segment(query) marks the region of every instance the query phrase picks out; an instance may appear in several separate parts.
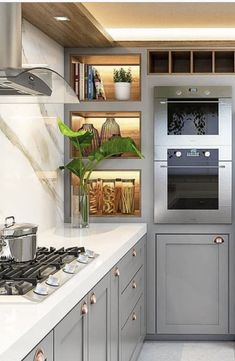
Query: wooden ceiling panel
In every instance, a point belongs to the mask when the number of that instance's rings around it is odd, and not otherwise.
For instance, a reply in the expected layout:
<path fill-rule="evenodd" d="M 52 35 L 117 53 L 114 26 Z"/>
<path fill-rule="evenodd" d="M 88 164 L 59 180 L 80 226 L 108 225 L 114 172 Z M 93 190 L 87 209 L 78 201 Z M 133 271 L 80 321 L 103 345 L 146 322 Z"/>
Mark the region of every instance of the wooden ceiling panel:
<path fill-rule="evenodd" d="M 45 33 L 50 37 L 60 44 L 65 47 L 109 47 L 113 45 L 113 41 L 109 34 L 107 34 L 103 28 L 81 3 L 40 3 L 33 2 L 29 3 L 22 3 L 22 14 L 24 18 Z M 54 17 L 56 16 L 67 16 L 71 21 L 57 21 Z"/>

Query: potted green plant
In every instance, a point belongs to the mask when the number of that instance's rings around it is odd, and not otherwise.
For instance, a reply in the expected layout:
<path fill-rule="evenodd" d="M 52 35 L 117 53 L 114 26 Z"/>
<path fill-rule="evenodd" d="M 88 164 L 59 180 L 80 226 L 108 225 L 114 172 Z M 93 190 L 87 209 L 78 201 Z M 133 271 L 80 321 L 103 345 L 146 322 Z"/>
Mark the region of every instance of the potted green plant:
<path fill-rule="evenodd" d="M 92 173 L 103 161 L 116 155 L 120 155 L 120 153 L 131 153 L 139 158 L 143 158 L 142 154 L 137 148 L 133 139 L 129 137 L 115 137 L 105 142 L 95 150 L 90 152 L 86 160 L 82 158 L 82 150 L 90 145 L 93 137 L 93 134 L 89 131 L 80 130 L 78 131 L 74 131 L 70 128 L 58 117 L 57 121 L 59 129 L 63 136 L 68 138 L 77 151 L 78 157 L 73 159 L 67 164 L 59 168 L 62 169 L 67 169 L 78 177 L 79 181 L 79 185 L 75 192 L 73 192 L 74 197 L 71 201 L 71 214 L 73 217 L 72 221 L 73 225 L 82 228 L 88 227 L 89 223 L 89 208 L 88 185 L 89 180 Z"/>
<path fill-rule="evenodd" d="M 120 69 L 114 69 L 113 73 L 113 77 L 115 92 L 115 98 L 118 100 L 128 100 L 130 99 L 131 85 L 133 79 L 132 76 L 131 70 L 130 66 L 127 71 L 125 69 L 121 67 Z"/>

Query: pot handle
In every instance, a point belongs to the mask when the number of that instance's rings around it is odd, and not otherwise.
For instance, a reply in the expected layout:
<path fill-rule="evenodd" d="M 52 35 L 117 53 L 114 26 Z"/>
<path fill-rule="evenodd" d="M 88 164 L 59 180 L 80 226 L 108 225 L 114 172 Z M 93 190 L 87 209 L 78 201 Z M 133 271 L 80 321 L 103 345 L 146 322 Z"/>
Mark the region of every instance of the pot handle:
<path fill-rule="evenodd" d="M 5 228 L 9 228 L 15 224 L 15 217 L 13 216 L 9 216 L 5 218 L 5 226 L 4 224 Z M 11 219 L 13 221 L 10 223 L 7 222 Z"/>

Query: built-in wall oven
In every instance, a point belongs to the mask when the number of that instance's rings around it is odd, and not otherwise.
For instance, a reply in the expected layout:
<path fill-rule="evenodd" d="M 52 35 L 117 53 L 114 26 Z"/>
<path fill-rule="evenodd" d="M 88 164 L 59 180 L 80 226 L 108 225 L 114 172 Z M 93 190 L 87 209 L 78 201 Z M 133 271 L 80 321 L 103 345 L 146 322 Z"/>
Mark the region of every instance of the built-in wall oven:
<path fill-rule="evenodd" d="M 169 87 L 169 97 L 165 98 L 163 106 L 168 110 L 157 112 L 160 106 L 159 98 L 156 99 L 155 126 L 155 139 L 154 172 L 155 176 L 154 219 L 156 223 L 231 223 L 232 197 L 232 167 L 231 134 L 232 115 L 231 108 L 231 87 L 203 88 L 197 89 L 200 93 L 205 92 L 219 95 L 219 88 L 222 94 L 226 94 L 227 99 L 217 98 L 211 98 L 207 104 L 201 93 L 199 100 L 185 98 L 175 106 L 175 101 L 171 97 L 176 90 Z M 155 89 L 155 94 L 167 94 L 167 87 L 160 87 Z M 186 90 L 181 90 L 185 97 Z M 195 88 L 187 88 L 192 89 L 196 92 Z"/>

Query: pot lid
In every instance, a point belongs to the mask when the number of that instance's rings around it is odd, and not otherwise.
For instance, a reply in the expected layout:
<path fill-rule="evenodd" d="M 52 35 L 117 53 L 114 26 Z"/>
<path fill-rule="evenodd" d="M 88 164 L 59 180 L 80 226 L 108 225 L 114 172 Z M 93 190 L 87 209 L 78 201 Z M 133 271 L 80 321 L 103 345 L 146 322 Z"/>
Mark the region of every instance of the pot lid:
<path fill-rule="evenodd" d="M 0 236 L 4 237 L 5 238 L 19 237 L 37 233 L 38 226 L 34 224 L 28 223 L 16 223 L 15 220 L 14 216 L 10 216 L 5 218 L 5 223 L 0 229 Z"/>

